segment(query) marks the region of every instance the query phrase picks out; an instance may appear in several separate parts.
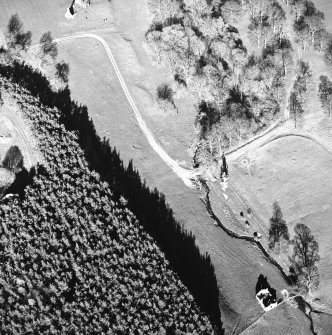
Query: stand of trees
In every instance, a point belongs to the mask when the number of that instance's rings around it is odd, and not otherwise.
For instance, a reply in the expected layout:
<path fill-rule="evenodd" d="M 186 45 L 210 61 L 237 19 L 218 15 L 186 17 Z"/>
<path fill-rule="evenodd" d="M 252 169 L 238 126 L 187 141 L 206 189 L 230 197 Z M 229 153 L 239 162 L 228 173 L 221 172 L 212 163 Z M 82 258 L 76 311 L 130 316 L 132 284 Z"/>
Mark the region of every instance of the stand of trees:
<path fill-rule="evenodd" d="M 290 62 L 291 46 L 284 33 L 284 12 L 276 2 L 265 1 L 243 1 L 168 0 L 160 2 L 150 2 L 151 7 L 155 14 L 154 22 L 146 34 L 146 38 L 157 62 L 169 68 L 177 84 L 190 90 L 197 105 L 196 123 L 198 136 L 194 154 L 195 165 L 213 161 L 214 156 L 221 156 L 223 149 L 234 145 L 268 125 L 277 117 L 283 97 L 284 78 Z M 232 25 L 242 11 L 249 9 L 252 14 L 252 24 L 256 26 L 251 30 L 253 39 L 263 47 L 264 51 L 261 56 L 248 56 L 237 29 Z"/>
<path fill-rule="evenodd" d="M 276 1 L 264 0 L 255 1 L 251 0 L 247 0 L 246 5 L 250 12 L 250 23 L 248 28 L 249 32 L 248 36 L 254 46 L 258 48 L 267 48 L 267 46 L 274 43 L 275 38 L 281 39 L 285 38 L 286 30 L 286 15 L 284 10 L 280 4 Z"/>
<path fill-rule="evenodd" d="M 8 23 L 6 33 L 6 45 L 7 51 L 5 47 L 0 47 L 0 56 L 9 64 L 11 63 L 13 58 L 20 59 L 20 55 L 22 51 L 27 51 L 31 45 L 32 37 L 31 31 L 24 32 L 23 25 L 17 13 L 11 16 L 11 17 Z M 40 39 L 39 56 L 42 60 L 41 64 L 44 65 L 48 63 L 54 63 L 58 55 L 58 51 L 57 46 L 53 39 L 51 32 L 49 31 L 43 34 Z M 69 65 L 63 61 L 61 61 L 55 64 L 55 76 L 64 84 L 68 84 L 69 70 Z"/>
<path fill-rule="evenodd" d="M 32 35 L 31 31 L 24 32 L 23 27 L 23 25 L 20 19 L 17 14 L 13 15 L 12 15 L 7 26 L 6 37 L 7 46 L 12 49 L 24 50 L 25 51 L 31 46 L 32 40 Z"/>
<path fill-rule="evenodd" d="M 294 25 L 293 26 L 295 34 L 295 40 L 298 46 L 298 50 L 300 57 L 302 52 L 306 50 L 308 46 L 312 46 L 315 50 L 322 51 L 326 43 L 327 34 L 324 22 L 324 14 L 316 8 L 312 1 L 304 0 L 292 0 L 292 6 L 295 17 Z"/>
<path fill-rule="evenodd" d="M 269 237 L 270 241 L 269 246 L 271 249 L 275 247 L 276 243 L 280 243 L 280 239 L 282 238 L 290 242 L 293 247 L 293 253 L 291 257 L 289 257 L 291 265 L 290 268 L 290 280 L 299 287 L 301 293 L 311 294 L 319 287 L 319 274 L 317 264 L 320 261 L 318 244 L 308 227 L 301 223 L 297 224 L 294 229 L 294 238 L 290 241 L 288 228 L 286 222 L 283 218 L 282 211 L 277 201 L 273 205 L 273 215 L 270 221 Z"/>
<path fill-rule="evenodd" d="M 42 58 L 49 57 L 54 61 L 58 54 L 57 44 L 53 41 L 52 35 L 50 31 L 48 31 L 41 36 L 40 41 L 40 46 L 41 56 Z"/>
<path fill-rule="evenodd" d="M 100 139 L 88 114 L 87 108 L 71 101 L 69 88 L 57 92 L 53 92 L 46 78 L 41 74 L 23 63 L 15 62 L 11 65 L 0 65 L 0 75 L 9 78 L 29 91 L 33 96 L 38 97 L 42 105 L 59 109 L 59 120 L 68 130 L 77 132 L 78 142 L 82 148 L 90 169 L 97 171 L 101 179 L 109 182 L 114 198 L 119 201 L 122 195 L 126 200 L 128 209 L 133 212 L 143 227 L 156 241 L 168 260 L 171 267 L 178 275 L 181 280 L 194 297 L 201 310 L 208 315 L 217 333 L 223 334 L 220 318 L 219 299 L 219 291 L 212 263 L 208 255 L 201 255 L 196 245 L 194 236 L 183 228 L 175 219 L 171 210 L 166 203 L 164 196 L 156 190 L 150 190 L 141 179 L 131 162 L 126 168 L 123 164 L 117 151 L 109 145 L 108 141 Z"/>

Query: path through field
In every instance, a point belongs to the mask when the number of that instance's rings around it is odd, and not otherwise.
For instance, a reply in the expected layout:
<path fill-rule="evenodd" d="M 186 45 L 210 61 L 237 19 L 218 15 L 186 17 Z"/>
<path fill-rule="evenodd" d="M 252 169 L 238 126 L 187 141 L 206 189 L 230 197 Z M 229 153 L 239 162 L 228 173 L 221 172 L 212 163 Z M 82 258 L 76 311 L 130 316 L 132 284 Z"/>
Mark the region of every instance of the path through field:
<path fill-rule="evenodd" d="M 167 178 L 167 184 L 157 188 L 165 193 L 180 222 L 186 222 L 186 227 L 197 237 L 196 241 L 201 251 L 209 253 L 215 266 L 216 273 L 222 294 L 222 318 L 228 322 L 224 326 L 233 328 L 233 319 L 238 320 L 238 315 L 243 315 L 238 329 L 243 329 L 247 321 L 255 319 L 261 313 L 260 309 L 251 293 L 251 289 L 257 279 L 258 275 L 263 271 L 268 274 L 274 286 L 280 289 L 288 287 L 278 268 L 267 260 L 257 246 L 245 240 L 235 239 L 213 224 L 212 220 L 206 215 L 202 202 L 198 198 L 197 193 L 187 189 L 176 180 L 173 174 L 164 174 L 161 178 Z M 110 49 L 106 41 L 101 37 L 95 34 L 86 33 L 60 38 L 55 40 L 64 45 L 66 41 L 85 38 L 93 38 L 102 44 L 106 52 L 131 108 L 135 115 L 135 119 L 151 147 L 185 184 L 191 186 L 191 179 L 198 174 L 197 170 L 185 169 L 179 166 L 177 162 L 169 156 L 157 141 L 145 122 L 131 95 Z M 158 167 L 158 171 L 165 169 Z M 149 171 L 149 175 L 156 173 Z M 152 168 L 156 169 L 159 163 Z M 223 270 L 227 268 L 227 274 Z"/>
<path fill-rule="evenodd" d="M 85 33 L 56 39 L 55 41 L 59 43 L 60 42 L 68 41 L 81 38 L 92 38 L 98 41 L 102 44 L 105 49 L 110 60 L 114 70 L 128 101 L 134 113 L 136 119 L 141 129 L 148 141 L 150 145 L 154 150 L 162 159 L 185 184 L 185 185 L 189 187 L 194 187 L 191 180 L 198 174 L 194 170 L 184 169 L 173 159 L 169 155 L 157 141 L 153 134 L 142 117 L 134 101 L 122 76 L 118 66 L 110 49 L 106 41 L 101 37 L 95 34 L 89 33 Z"/>

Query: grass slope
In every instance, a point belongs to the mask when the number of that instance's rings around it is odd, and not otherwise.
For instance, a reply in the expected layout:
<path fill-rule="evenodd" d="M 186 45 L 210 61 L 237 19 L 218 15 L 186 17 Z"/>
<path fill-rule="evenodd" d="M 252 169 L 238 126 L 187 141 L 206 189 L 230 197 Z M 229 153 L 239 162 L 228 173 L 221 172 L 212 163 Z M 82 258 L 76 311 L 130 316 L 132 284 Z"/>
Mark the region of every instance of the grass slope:
<path fill-rule="evenodd" d="M 296 223 L 303 222 L 310 227 L 320 246 L 321 261 L 319 265 L 321 277 L 321 283 L 318 296 L 332 305 L 332 285 L 332 250 L 330 239 L 332 228 L 330 224 L 332 213 L 331 201 L 332 195 L 332 180 L 330 174 L 332 167 L 332 156 L 317 144 L 307 139 L 292 137 L 286 137 L 272 142 L 262 147 L 255 152 L 251 154 L 251 177 L 247 175 L 241 163 L 249 157 L 241 156 L 231 167 L 234 183 L 242 190 L 243 194 L 251 203 L 255 204 L 254 208 L 265 221 L 267 228 L 272 209 L 272 204 L 275 200 L 279 201 L 291 233 Z"/>
<path fill-rule="evenodd" d="M 135 165 L 151 187 L 155 186 L 166 195 L 166 200 L 174 210 L 176 218 L 195 234 L 197 243 L 202 251 L 210 254 L 215 267 L 221 294 L 222 313 L 230 332 L 241 316 L 238 331 L 245 328 L 261 315 L 261 311 L 254 297 L 254 287 L 259 274 L 264 273 L 275 287 L 279 290 L 285 287 L 285 283 L 277 270 L 263 258 L 260 252 L 251 245 L 235 240 L 213 225 L 212 220 L 206 215 L 205 208 L 195 191 L 188 190 L 161 161 L 149 147 L 141 134 L 131 113 L 123 99 L 122 93 L 117 83 L 113 81 L 114 75 L 109 71 L 109 67 L 97 44 L 92 43 L 87 46 L 78 42 L 60 48 L 60 55 L 71 63 L 70 86 L 74 99 L 86 103 L 99 133 L 111 139 L 111 144 L 116 146 L 125 160 L 134 159 Z M 171 155 L 180 160 L 185 160 L 186 156 L 184 152 L 191 140 L 194 115 L 190 97 L 179 98 L 178 103 L 180 107 L 179 116 L 165 115 L 154 106 L 153 99 L 157 85 L 170 79 L 167 70 L 155 67 L 144 48 L 144 34 L 150 22 L 150 15 L 147 10 L 146 0 L 113 0 L 111 4 L 113 21 L 101 22 L 99 27 L 112 28 L 113 32 L 121 32 L 124 36 L 101 33 L 106 38 L 115 54 L 116 59 L 122 66 L 121 70 L 135 98 L 142 108 L 142 112 L 149 125 Z M 59 21 L 61 29 L 56 27 L 52 30 L 54 37 L 61 33 L 68 34 L 72 31 L 90 30 L 80 19 L 67 22 L 61 16 L 67 5 L 67 1 L 56 4 L 57 8 L 50 20 Z M 38 34 L 49 29 L 40 21 L 28 26 L 31 14 L 24 19 L 27 28 Z M 14 0 L 17 12 L 23 17 L 25 9 L 18 0 Z M 99 7 L 108 10 L 110 3 L 106 0 L 97 2 Z M 46 2 L 50 4 L 55 3 L 50 0 L 39 0 L 34 3 Z M 95 11 L 91 5 L 89 12 Z M 8 15 L 2 19 L 6 22 Z M 48 11 L 47 15 L 53 13 Z"/>
<path fill-rule="evenodd" d="M 102 181 L 97 173 L 90 170 L 75 133 L 66 130 L 60 122 L 60 112 L 55 108 L 40 107 L 42 103 L 6 80 L 0 80 L 0 88 L 5 87 L 30 125 L 37 140 L 39 149 L 43 156 L 45 165 L 36 167 L 32 182 L 26 189 L 22 200 L 15 196 L 0 205 L 1 229 L 1 244 L 0 299 L 1 329 L 4 334 L 34 332 L 40 334 L 53 333 L 106 334 L 119 333 L 142 334 L 146 333 L 159 334 L 172 327 L 181 334 L 214 334 L 207 318 L 199 313 L 193 298 L 171 269 L 163 254 L 154 241 L 142 228 L 135 217 L 123 204 L 116 203 L 108 183 Z"/>
<path fill-rule="evenodd" d="M 302 312 L 295 308 L 285 303 L 272 310 L 268 312 L 263 316 L 256 322 L 243 332 L 241 335 L 274 335 L 278 334 L 287 335 L 293 335 L 297 334 L 306 335 L 312 335 L 312 331 L 310 329 L 310 321 L 306 318 Z"/>

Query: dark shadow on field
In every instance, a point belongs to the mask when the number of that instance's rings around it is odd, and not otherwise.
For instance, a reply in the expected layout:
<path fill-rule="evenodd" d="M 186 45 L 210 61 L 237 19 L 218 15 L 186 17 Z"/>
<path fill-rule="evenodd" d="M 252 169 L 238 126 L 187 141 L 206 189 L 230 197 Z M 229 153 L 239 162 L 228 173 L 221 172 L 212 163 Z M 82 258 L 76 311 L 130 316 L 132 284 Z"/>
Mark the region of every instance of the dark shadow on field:
<path fill-rule="evenodd" d="M 25 88 L 43 104 L 51 108 L 56 107 L 60 112 L 60 121 L 69 131 L 75 131 L 78 136 L 79 143 L 84 152 L 90 168 L 98 172 L 103 180 L 108 182 L 116 199 L 121 203 L 121 199 L 126 198 L 126 206 L 134 213 L 142 226 L 155 240 L 165 255 L 171 266 L 194 297 L 202 312 L 208 315 L 218 334 L 225 334 L 222 328 L 221 315 L 219 305 L 219 290 L 213 265 L 208 254 L 201 254 L 195 242 L 195 236 L 176 221 L 172 210 L 166 202 L 165 196 L 156 189 L 151 190 L 141 178 L 138 172 L 134 167 L 132 161 L 125 167 L 116 149 L 111 147 L 108 141 L 99 137 L 92 121 L 88 114 L 87 107 L 79 105 L 71 100 L 70 91 L 68 87 L 58 92 L 54 92 L 45 76 L 24 63 L 14 62 L 12 66 L 0 65 L 0 74 Z M 21 180 L 17 179 L 17 187 L 21 187 L 28 183 L 31 177 L 29 173 L 23 172 Z"/>

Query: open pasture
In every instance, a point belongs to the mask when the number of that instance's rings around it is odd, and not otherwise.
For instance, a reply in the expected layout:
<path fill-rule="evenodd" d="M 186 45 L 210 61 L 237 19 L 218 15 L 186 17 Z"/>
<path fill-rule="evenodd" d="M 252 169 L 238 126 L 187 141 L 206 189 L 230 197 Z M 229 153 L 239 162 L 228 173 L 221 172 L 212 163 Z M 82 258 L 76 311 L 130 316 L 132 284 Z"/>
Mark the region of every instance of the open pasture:
<path fill-rule="evenodd" d="M 317 296 L 332 305 L 332 249 L 331 245 L 332 227 L 331 223 L 332 211 L 332 180 L 331 176 L 332 164 L 332 156 L 322 147 L 308 139 L 298 137 L 288 136 L 269 143 L 259 148 L 248 157 L 248 155 L 239 157 L 231 166 L 231 173 L 233 177 L 233 181 L 246 199 L 250 199 L 250 202 L 268 227 L 270 218 L 272 214 L 272 205 L 275 200 L 279 202 L 291 234 L 296 224 L 302 222 L 310 227 L 319 244 L 321 259 L 319 266 L 321 278 L 321 284 Z M 248 159 L 251 163 L 248 172 Z"/>

